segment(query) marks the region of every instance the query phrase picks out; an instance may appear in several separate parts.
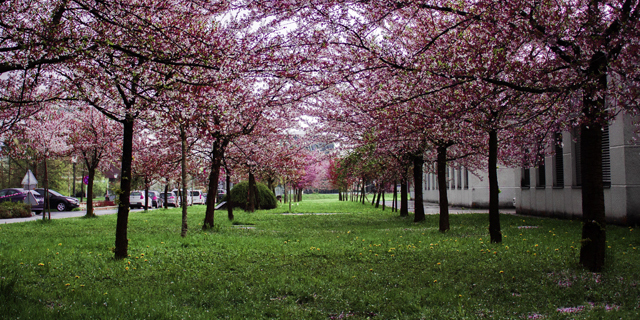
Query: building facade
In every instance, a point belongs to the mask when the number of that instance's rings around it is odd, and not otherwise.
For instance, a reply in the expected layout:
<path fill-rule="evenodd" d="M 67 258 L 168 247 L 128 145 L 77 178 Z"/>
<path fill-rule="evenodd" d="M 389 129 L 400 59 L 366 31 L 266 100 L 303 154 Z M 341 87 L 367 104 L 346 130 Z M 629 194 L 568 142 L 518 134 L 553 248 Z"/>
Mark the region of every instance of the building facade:
<path fill-rule="evenodd" d="M 579 132 L 563 132 L 555 135 L 558 142 L 548 148 L 555 148 L 553 155 L 547 157 L 539 166 L 531 168 L 498 168 L 500 207 L 515 207 L 517 213 L 530 215 L 574 219 L 579 219 L 582 215 L 582 196 L 581 189 Z M 634 142 L 636 126 L 630 116 L 619 114 L 603 132 L 603 174 L 606 218 L 608 222 L 623 225 L 635 225 L 640 223 L 640 145 Z M 454 206 L 473 207 L 489 207 L 489 188 L 486 173 L 481 173 L 480 178 L 464 169 L 448 168 L 448 195 L 450 204 Z M 423 190 L 425 201 L 438 202 L 436 174 L 425 174 Z"/>

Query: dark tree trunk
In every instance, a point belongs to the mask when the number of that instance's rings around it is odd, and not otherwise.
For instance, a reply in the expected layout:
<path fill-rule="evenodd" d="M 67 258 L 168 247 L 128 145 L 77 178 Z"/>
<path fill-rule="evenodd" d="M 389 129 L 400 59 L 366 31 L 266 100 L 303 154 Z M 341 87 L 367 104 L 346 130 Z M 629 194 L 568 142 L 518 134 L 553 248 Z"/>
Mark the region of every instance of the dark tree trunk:
<path fill-rule="evenodd" d="M 187 142 L 186 131 L 183 125 L 180 125 L 181 151 L 182 155 L 181 156 L 181 197 L 180 197 L 182 209 L 181 232 L 181 237 L 185 237 L 188 230 L 187 201 L 187 166 L 186 158 L 187 154 Z"/>
<path fill-rule="evenodd" d="M 489 228 L 490 238 L 492 243 L 498 243 L 502 242 L 502 237 L 500 224 L 499 207 L 499 190 L 497 174 L 497 131 L 492 129 L 489 133 L 489 159 L 488 163 L 489 187 L 490 196 L 489 211 Z"/>
<path fill-rule="evenodd" d="M 397 212 L 398 210 L 398 189 L 397 191 L 398 180 L 394 181 L 393 192 L 392 207 L 392 211 Z"/>
<path fill-rule="evenodd" d="M 382 189 L 382 188 L 381 184 L 378 184 L 377 197 L 375 208 L 379 208 L 380 204 Z"/>
<path fill-rule="evenodd" d="M 438 183 L 439 205 L 439 231 L 444 232 L 450 229 L 450 220 L 448 206 L 447 179 L 446 175 L 447 157 L 447 146 L 437 146 L 437 175 Z"/>
<path fill-rule="evenodd" d="M 123 122 L 123 149 L 121 168 L 121 192 L 118 204 L 118 209 L 116 227 L 115 249 L 114 251 L 116 259 L 123 259 L 127 257 L 128 253 L 128 247 L 127 228 L 129 212 L 129 199 L 131 188 L 132 147 L 134 119 L 128 114 L 126 118 Z"/>
<path fill-rule="evenodd" d="M 602 175 L 602 126 L 597 118 L 597 112 L 604 109 L 604 98 L 598 98 L 592 101 L 592 95 L 586 95 L 583 99 L 584 113 L 590 123 L 586 123 L 581 126 L 581 155 L 582 193 L 582 203 L 583 223 L 580 256 L 580 263 L 592 272 L 598 272 L 602 271 L 605 261 L 606 235 L 606 223 L 604 197 L 604 187 Z M 606 76 L 602 76 L 600 86 L 606 87 Z"/>
<path fill-rule="evenodd" d="M 166 186 L 165 184 L 164 195 L 164 208 L 167 209 L 168 209 L 168 197 L 169 187 L 168 180 Z"/>
<path fill-rule="evenodd" d="M 222 164 L 222 160 L 225 150 L 225 145 L 221 144 L 219 140 L 216 139 L 213 143 L 211 156 L 212 155 L 208 186 L 209 194 L 206 201 L 206 211 L 203 225 L 203 229 L 214 228 L 214 219 L 218 184 L 220 168 Z"/>
<path fill-rule="evenodd" d="M 374 206 L 375 204 L 377 192 L 379 187 L 378 186 L 376 182 L 375 185 L 376 189 L 373 192 L 372 201 L 371 205 Z"/>
<path fill-rule="evenodd" d="M 86 212 L 85 216 L 88 217 L 95 217 L 95 214 L 93 206 L 93 185 L 95 177 L 96 168 L 92 165 L 87 165 L 88 171 L 88 176 L 87 193 Z"/>
<path fill-rule="evenodd" d="M 227 208 L 228 218 L 230 221 L 234 220 L 233 209 L 233 204 L 231 200 L 231 194 L 230 196 L 231 186 L 230 188 L 231 182 L 231 176 L 229 171 L 227 167 L 225 170 L 226 174 L 226 189 L 227 201 L 226 206 Z"/>
<path fill-rule="evenodd" d="M 406 177 L 403 177 L 401 184 L 400 199 L 401 197 L 400 204 L 400 216 L 403 217 L 407 217 L 408 215 L 408 194 L 407 196 L 408 191 Z"/>
<path fill-rule="evenodd" d="M 253 172 L 249 172 L 248 192 L 247 207 L 247 211 L 249 212 L 253 212 L 255 211 L 257 206 L 256 203 L 256 198 L 255 187 L 256 183 L 255 178 Z"/>
<path fill-rule="evenodd" d="M 415 206 L 414 211 L 414 222 L 420 222 L 426 220 L 424 208 L 422 187 L 423 175 L 423 168 L 424 160 L 422 155 L 414 156 L 413 163 L 413 174 L 415 199 L 414 200 Z"/>
<path fill-rule="evenodd" d="M 386 206 L 385 199 L 385 187 L 383 184 L 382 195 L 382 210 L 384 211 Z"/>
<path fill-rule="evenodd" d="M 144 178 L 145 188 L 144 193 L 145 191 L 145 198 L 144 211 L 146 212 L 148 209 L 150 205 L 149 202 L 149 183 L 147 178 Z"/>

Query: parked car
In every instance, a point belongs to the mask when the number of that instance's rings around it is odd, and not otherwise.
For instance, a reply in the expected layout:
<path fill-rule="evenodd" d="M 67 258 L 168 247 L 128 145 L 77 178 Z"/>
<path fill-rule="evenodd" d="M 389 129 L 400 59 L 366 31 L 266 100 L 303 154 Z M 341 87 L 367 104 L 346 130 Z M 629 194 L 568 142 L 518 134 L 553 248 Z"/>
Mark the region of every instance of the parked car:
<path fill-rule="evenodd" d="M 31 204 L 31 210 L 37 214 L 42 213 L 44 208 L 44 197 L 35 190 L 25 190 L 22 188 L 8 188 L 0 190 L 0 202 L 8 201 L 17 202 L 24 202 L 30 192 L 33 195 L 37 202 L 37 204 Z"/>
<path fill-rule="evenodd" d="M 180 205 L 178 198 L 174 192 L 170 192 L 166 193 L 160 193 L 160 198 L 162 198 L 162 201 L 165 201 L 165 194 L 166 196 L 166 202 L 168 206 L 179 207 Z"/>
<path fill-rule="evenodd" d="M 49 189 L 49 207 L 56 210 L 60 212 L 63 211 L 69 211 L 75 208 L 79 207 L 79 200 L 75 198 L 71 197 L 65 196 L 54 190 Z M 44 188 L 38 188 L 34 190 L 44 196 L 45 192 Z"/>
<path fill-rule="evenodd" d="M 181 190 L 179 189 L 173 189 L 172 192 L 176 195 L 178 199 L 178 203 L 180 204 L 182 203 L 181 198 Z M 187 205 L 187 206 L 191 206 L 193 204 L 192 201 L 192 197 L 188 196 L 186 197 Z M 187 194 L 189 194 L 189 191 L 191 190 L 187 190 Z"/>
<path fill-rule="evenodd" d="M 130 208 L 148 208 L 144 206 L 146 200 L 144 191 L 132 191 L 130 194 L 129 198 L 130 204 Z M 147 205 L 150 206 L 152 205 L 152 200 L 148 199 Z"/>
<path fill-rule="evenodd" d="M 157 208 L 163 207 L 164 205 L 164 199 L 159 195 L 161 195 L 160 192 L 156 191 L 149 191 L 149 193 L 148 195 L 151 200 L 151 206 Z"/>
<path fill-rule="evenodd" d="M 194 205 L 197 204 L 205 204 L 206 202 L 205 198 L 203 195 L 202 191 L 198 190 L 191 190 L 190 193 L 190 197 L 192 198 L 192 202 Z"/>

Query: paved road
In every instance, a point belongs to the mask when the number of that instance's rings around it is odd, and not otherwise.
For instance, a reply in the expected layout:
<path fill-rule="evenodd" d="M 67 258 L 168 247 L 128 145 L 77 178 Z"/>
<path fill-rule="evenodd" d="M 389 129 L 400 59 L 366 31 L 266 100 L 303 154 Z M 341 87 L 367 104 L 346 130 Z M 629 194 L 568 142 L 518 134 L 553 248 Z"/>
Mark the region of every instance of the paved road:
<path fill-rule="evenodd" d="M 51 215 L 51 219 L 58 219 L 76 217 L 81 217 L 85 215 L 87 211 L 72 211 L 58 212 L 52 210 Z M 0 224 L 14 223 L 21 222 L 32 221 L 42 219 L 42 214 L 40 215 L 35 215 L 31 217 L 22 218 L 0 219 Z M 107 208 L 102 208 L 94 210 L 95 214 L 99 216 L 100 215 L 114 214 L 118 212 L 116 207 L 109 207 Z M 131 212 L 143 211 L 143 209 L 130 209 L 130 213 Z M 148 209 L 151 210 L 157 210 L 155 209 Z"/>
<path fill-rule="evenodd" d="M 56 212 L 52 211 L 51 216 L 52 219 L 58 219 L 74 217 L 80 217 L 85 215 L 87 211 L 78 211 Z M 449 214 L 470 213 L 487 213 L 489 209 L 474 209 L 449 206 Z M 15 223 L 19 222 L 32 221 L 42 219 L 42 215 L 35 215 L 31 217 L 24 218 L 0 219 L 0 224 Z M 439 214 L 439 205 L 436 203 L 424 202 L 425 214 Z M 104 215 L 117 213 L 116 206 L 104 209 L 96 209 L 95 211 L 96 215 Z M 500 213 L 505 214 L 514 214 L 516 209 L 500 209 Z M 415 206 L 414 201 L 408 201 L 408 208 L 409 212 L 414 212 Z M 385 201 L 387 206 L 391 207 L 392 201 Z M 131 212 L 141 211 L 144 209 L 131 209 Z M 148 209 L 152 211 L 156 209 Z"/>

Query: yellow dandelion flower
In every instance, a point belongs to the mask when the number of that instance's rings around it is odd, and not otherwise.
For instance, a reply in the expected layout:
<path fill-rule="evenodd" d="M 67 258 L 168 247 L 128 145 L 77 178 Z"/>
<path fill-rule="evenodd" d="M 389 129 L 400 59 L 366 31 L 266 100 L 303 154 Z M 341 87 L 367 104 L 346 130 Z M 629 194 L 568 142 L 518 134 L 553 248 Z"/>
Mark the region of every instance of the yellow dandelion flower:
<path fill-rule="evenodd" d="M 129 270 L 129 267 L 125 267 L 125 270 Z"/>
<path fill-rule="evenodd" d="M 435 283 L 437 283 L 437 280 L 432 281 Z"/>
<path fill-rule="evenodd" d="M 66 283 L 65 286 L 70 286 L 70 283 Z"/>
<path fill-rule="evenodd" d="M 437 265 L 441 265 L 440 261 L 439 263 L 438 261 Z"/>
<path fill-rule="evenodd" d="M 77 275 L 74 277 L 77 279 L 80 277 Z"/>
<path fill-rule="evenodd" d="M 143 261 L 147 262 L 149 260 L 146 259 Z"/>
<path fill-rule="evenodd" d="M 141 253 L 141 256 L 144 256 L 144 253 Z"/>
<path fill-rule="evenodd" d="M 62 246 L 62 243 L 57 244 L 60 246 Z"/>
<path fill-rule="evenodd" d="M 501 270 L 501 271 L 498 272 L 501 274 L 503 274 L 505 272 Z"/>
<path fill-rule="evenodd" d="M 44 266 L 44 263 L 39 263 L 38 266 Z"/>
<path fill-rule="evenodd" d="M 85 285 L 83 284 L 81 284 L 80 287 L 85 287 Z"/>

